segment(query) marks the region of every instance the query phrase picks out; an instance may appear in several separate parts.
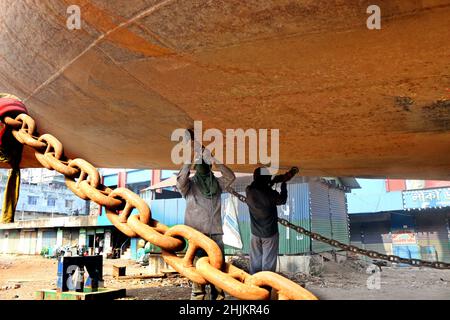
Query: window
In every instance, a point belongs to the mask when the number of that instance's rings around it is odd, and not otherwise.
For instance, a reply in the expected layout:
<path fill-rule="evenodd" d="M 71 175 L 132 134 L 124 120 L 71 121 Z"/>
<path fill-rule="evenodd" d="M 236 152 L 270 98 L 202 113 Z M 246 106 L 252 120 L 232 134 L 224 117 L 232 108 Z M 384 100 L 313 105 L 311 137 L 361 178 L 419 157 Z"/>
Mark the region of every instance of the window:
<path fill-rule="evenodd" d="M 38 197 L 36 196 L 28 196 L 28 205 L 36 205 L 37 203 Z"/>
<path fill-rule="evenodd" d="M 73 200 L 65 200 L 65 207 L 68 208 L 72 208 L 73 206 Z"/>
<path fill-rule="evenodd" d="M 54 207 L 56 204 L 56 199 L 54 198 L 48 198 L 47 201 L 47 206 Z"/>

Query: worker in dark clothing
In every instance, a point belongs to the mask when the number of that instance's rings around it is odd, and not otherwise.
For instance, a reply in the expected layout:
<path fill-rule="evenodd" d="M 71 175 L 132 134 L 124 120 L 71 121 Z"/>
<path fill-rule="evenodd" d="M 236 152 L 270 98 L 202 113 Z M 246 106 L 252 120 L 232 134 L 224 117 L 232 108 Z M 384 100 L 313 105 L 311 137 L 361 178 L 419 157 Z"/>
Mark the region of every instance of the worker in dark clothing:
<path fill-rule="evenodd" d="M 247 203 L 249 208 L 251 223 L 250 265 L 250 273 L 253 274 L 260 271 L 276 271 L 279 243 L 277 206 L 286 204 L 287 198 L 287 189 L 286 182 L 281 183 L 281 194 L 271 188 L 271 176 L 269 172 L 266 168 L 257 168 L 254 172 L 254 180 L 246 189 Z"/>
<path fill-rule="evenodd" d="M 220 248 L 224 257 L 224 250 L 221 211 L 221 194 L 235 179 L 235 175 L 230 169 L 213 158 L 206 149 L 203 153 L 202 162 L 195 165 L 196 174 L 191 178 L 189 177 L 192 164 L 185 164 L 177 176 L 177 188 L 182 195 L 186 200 L 185 225 L 192 227 L 206 235 L 216 242 Z M 196 283 L 192 283 L 192 287 L 191 300 L 204 300 L 206 296 L 205 286 Z M 225 296 L 222 290 L 211 285 L 211 300 L 223 300 Z M 211 169 L 212 166 L 208 163 L 214 164 L 217 169 L 222 173 L 222 177 L 216 178 Z M 199 250 L 196 255 L 197 259 L 207 254 L 202 250 Z M 201 161 L 194 161 L 196 163 Z"/>

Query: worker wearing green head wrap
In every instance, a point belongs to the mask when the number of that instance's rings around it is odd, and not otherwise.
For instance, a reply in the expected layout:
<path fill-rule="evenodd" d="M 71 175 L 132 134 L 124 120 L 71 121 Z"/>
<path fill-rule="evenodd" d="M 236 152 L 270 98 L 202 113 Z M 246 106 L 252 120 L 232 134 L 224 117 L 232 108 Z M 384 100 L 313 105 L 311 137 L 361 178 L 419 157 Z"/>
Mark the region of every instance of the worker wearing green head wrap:
<path fill-rule="evenodd" d="M 177 189 L 186 200 L 185 220 L 184 221 L 185 225 L 189 226 L 201 232 L 211 238 L 220 247 L 223 257 L 224 251 L 221 209 L 221 195 L 231 184 L 235 179 L 235 175 L 230 169 L 213 158 L 207 150 L 202 150 L 202 153 L 197 155 L 194 166 L 195 172 L 194 176 L 190 178 L 190 170 L 193 163 L 186 163 L 177 175 Z M 205 285 L 203 285 L 193 282 L 192 286 L 191 299 L 196 300 L 203 300 L 207 298 Z M 211 286 L 210 300 L 222 300 L 225 296 L 223 290 L 212 285 Z M 215 168 L 222 173 L 222 177 L 215 177 L 210 163 L 214 164 Z M 207 254 L 202 250 L 197 250 L 196 255 L 197 259 Z"/>
<path fill-rule="evenodd" d="M 218 182 L 211 170 L 212 165 L 210 165 L 203 162 L 194 166 L 196 172 L 193 178 L 194 183 L 197 185 L 201 192 L 206 198 L 210 199 L 218 194 L 221 190 Z"/>

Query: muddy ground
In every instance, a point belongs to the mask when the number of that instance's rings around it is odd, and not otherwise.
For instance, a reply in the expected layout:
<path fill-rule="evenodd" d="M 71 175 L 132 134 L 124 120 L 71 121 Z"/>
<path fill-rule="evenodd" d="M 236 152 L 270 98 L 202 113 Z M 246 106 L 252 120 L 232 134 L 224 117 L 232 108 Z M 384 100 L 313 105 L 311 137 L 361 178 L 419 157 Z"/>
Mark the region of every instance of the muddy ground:
<path fill-rule="evenodd" d="M 321 299 L 385 299 L 389 300 L 404 299 L 450 299 L 450 270 L 423 269 L 406 267 L 382 267 L 378 290 L 376 281 L 369 281 L 375 289 L 368 289 L 367 283 L 369 276 L 375 276 L 379 274 L 367 274 L 366 266 L 350 261 L 339 264 L 328 261 L 317 275 L 307 276 L 300 274 L 288 275 L 302 284 Z M 55 288 L 56 283 L 57 263 L 56 259 L 47 259 L 40 256 L 0 255 L 0 299 L 14 299 L 25 300 L 34 299 L 36 290 Z M 148 270 L 128 260 L 104 260 L 104 274 L 105 286 L 109 288 L 127 288 L 127 299 L 189 299 L 190 293 L 188 280 L 177 275 L 167 278 L 140 280 L 115 280 L 112 276 L 113 265 L 127 266 L 127 275 L 138 274 L 147 274 Z"/>

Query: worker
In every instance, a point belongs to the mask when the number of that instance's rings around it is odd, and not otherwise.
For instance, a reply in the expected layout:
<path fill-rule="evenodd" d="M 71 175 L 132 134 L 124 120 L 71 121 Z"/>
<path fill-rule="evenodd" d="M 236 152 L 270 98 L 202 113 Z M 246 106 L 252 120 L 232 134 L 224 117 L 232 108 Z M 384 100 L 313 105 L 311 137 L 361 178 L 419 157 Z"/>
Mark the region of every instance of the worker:
<path fill-rule="evenodd" d="M 235 175 L 229 168 L 212 157 L 208 149 L 204 149 L 203 155 L 196 155 L 195 160 L 190 163 L 184 165 L 177 176 L 177 189 L 186 200 L 185 221 L 185 225 L 189 226 L 201 232 L 209 237 L 217 243 L 224 258 L 224 250 L 221 211 L 221 194 L 235 179 Z M 192 287 L 191 300 L 206 300 L 206 286 L 193 282 Z M 210 296 L 210 300 L 223 300 L 225 296 L 222 290 L 211 285 Z M 212 171 L 212 163 L 222 173 L 222 177 L 216 178 Z M 203 250 L 198 250 L 194 262 L 199 258 L 207 255 Z M 194 161 L 195 175 L 190 179 L 190 170 Z"/>
<path fill-rule="evenodd" d="M 271 176 L 267 168 L 262 167 L 255 169 L 253 176 L 254 180 L 246 189 L 247 203 L 249 208 L 251 225 L 250 262 L 250 273 L 254 274 L 260 271 L 276 271 L 279 243 L 278 220 L 277 206 L 286 204 L 287 198 L 287 189 L 286 182 L 281 182 L 281 191 L 280 193 L 272 189 L 271 184 Z"/>

